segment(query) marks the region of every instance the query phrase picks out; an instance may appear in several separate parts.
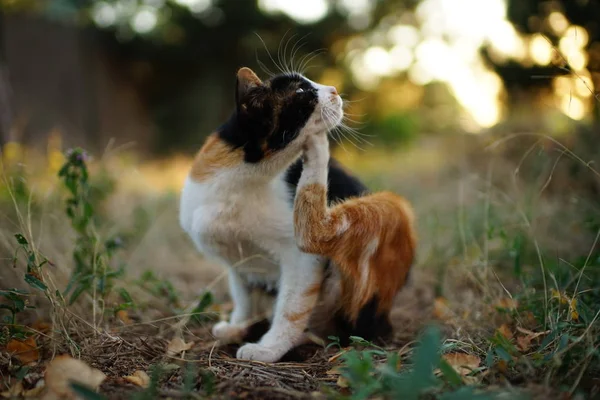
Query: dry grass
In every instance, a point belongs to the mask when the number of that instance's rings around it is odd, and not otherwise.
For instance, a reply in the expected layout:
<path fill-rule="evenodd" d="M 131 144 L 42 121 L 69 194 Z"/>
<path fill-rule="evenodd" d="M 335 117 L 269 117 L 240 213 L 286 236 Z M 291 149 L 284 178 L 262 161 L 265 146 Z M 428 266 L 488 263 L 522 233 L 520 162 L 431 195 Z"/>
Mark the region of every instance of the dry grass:
<path fill-rule="evenodd" d="M 521 232 L 536 245 L 531 251 L 545 260 L 549 248 L 555 253 L 549 256 L 566 260 L 595 251 L 595 236 L 584 229 L 589 209 L 589 192 L 598 182 L 586 166 L 589 186 L 578 184 L 575 192 L 568 169 L 552 159 L 540 168 L 527 157 L 548 142 L 522 141 L 512 151 L 484 150 L 489 139 L 455 138 L 433 141 L 406 152 L 372 154 L 368 157 L 342 152 L 339 157 L 375 188 L 391 188 L 405 195 L 415 204 L 419 225 L 420 244 L 414 282 L 398 298 L 392 316 L 396 335 L 382 347 L 407 359 L 419 332 L 431 320 L 442 324 L 447 350 L 472 354 L 484 360 L 496 330 L 506 324 L 517 338 L 517 328 L 533 330 L 542 328 L 524 309 L 515 314 L 499 312 L 496 306 L 530 291 L 522 277 L 511 274 L 510 244 L 506 241 Z M 38 308 L 18 316 L 26 329 L 34 329 L 36 320 L 53 324 L 49 330 L 34 332 L 40 352 L 39 362 L 30 369 L 24 384 L 26 390 L 38 383 L 46 363 L 57 354 L 68 353 L 103 371 L 108 376 L 99 390 L 110 398 L 127 398 L 141 389 L 123 379 L 137 370 L 149 371 L 152 365 L 165 364 L 169 370 L 162 375 L 157 396 L 164 398 L 199 398 L 214 379 L 214 396 L 249 398 L 309 398 L 322 396 L 323 387 L 348 394 L 332 369 L 341 362 L 341 358 L 330 359 L 338 350 L 314 345 L 294 350 L 283 362 L 271 365 L 234 359 L 236 345 L 218 346 L 209 333 L 210 324 L 188 324 L 182 332 L 185 342 L 195 342 L 190 350 L 175 357 L 166 355 L 167 344 L 177 332 L 177 322 L 185 317 L 185 307 L 209 286 L 216 296 L 213 312 L 226 311 L 226 283 L 221 268 L 202 259 L 177 224 L 177 192 L 189 162 L 184 158 L 162 163 L 140 164 L 132 157 L 108 154 L 100 163 L 93 163 L 92 176 L 119 177 L 113 193 L 101 203 L 102 234 L 124 233 L 126 245 L 119 258 L 127 264 L 127 273 L 121 282 L 138 304 L 125 322 L 114 315 L 98 312 L 97 307 L 107 309 L 119 303 L 118 295 L 110 296 L 101 304 L 91 294 L 66 308 L 54 294 L 48 302 L 42 295 L 30 299 Z M 63 192 L 53 172 L 39 175 L 40 165 L 30 165 L 19 173 L 33 190 L 31 201 L 5 196 L 1 210 L 0 249 L 2 287 L 26 288 L 22 269 L 9 269 L 15 246 L 13 234 L 21 231 L 55 266 L 44 269 L 50 293 L 64 288 L 72 267 L 74 236 L 62 208 Z M 526 386 L 534 397 L 563 396 L 552 383 L 553 367 L 517 366 L 493 366 L 474 376 L 474 381 L 488 387 Z M 167 305 L 164 296 L 149 294 L 134 282 L 147 269 L 172 283 L 180 297 L 180 304 Z M 590 374 L 598 368 L 586 357 L 571 373 L 588 394 L 598 393 L 600 382 Z M 3 352 L 0 356 L 11 363 L 0 368 L 3 391 L 13 385 L 19 361 Z M 555 286 L 555 277 L 541 265 L 547 289 L 536 298 L 550 310 L 549 289 Z M 194 393 L 186 395 L 182 389 L 188 368 L 194 367 Z M 530 275 L 541 269 L 527 257 L 523 269 Z M 597 331 L 595 319 L 581 337 Z"/>

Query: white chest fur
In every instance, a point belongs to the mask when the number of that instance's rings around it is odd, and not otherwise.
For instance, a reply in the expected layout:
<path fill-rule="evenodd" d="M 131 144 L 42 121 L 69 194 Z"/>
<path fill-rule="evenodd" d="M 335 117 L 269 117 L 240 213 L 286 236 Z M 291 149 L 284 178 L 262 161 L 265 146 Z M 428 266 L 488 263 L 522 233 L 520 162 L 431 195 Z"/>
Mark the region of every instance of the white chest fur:
<path fill-rule="evenodd" d="M 180 222 L 182 227 L 190 236 L 199 250 L 206 256 L 213 258 L 235 269 L 249 283 L 263 283 L 273 287 L 277 282 L 280 274 L 279 266 L 283 257 L 296 247 L 294 239 L 292 206 L 289 200 L 290 194 L 282 177 L 268 182 L 244 181 L 226 176 L 220 176 L 205 182 L 196 182 L 187 177 L 182 193 L 180 208 Z"/>

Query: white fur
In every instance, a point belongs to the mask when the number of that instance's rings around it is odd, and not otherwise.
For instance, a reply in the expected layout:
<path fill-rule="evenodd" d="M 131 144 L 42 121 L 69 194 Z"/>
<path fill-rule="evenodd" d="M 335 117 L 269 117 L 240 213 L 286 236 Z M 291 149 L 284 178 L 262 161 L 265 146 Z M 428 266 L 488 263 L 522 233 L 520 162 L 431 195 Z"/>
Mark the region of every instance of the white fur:
<path fill-rule="evenodd" d="M 369 278 L 369 274 L 371 270 L 370 265 L 371 259 L 373 255 L 376 251 L 379 245 L 379 238 L 376 237 L 368 243 L 368 244 L 361 255 L 359 262 L 359 266 L 361 271 L 360 286 L 363 291 L 366 287 L 367 289 Z M 361 298 L 360 294 L 357 298 Z"/>
<path fill-rule="evenodd" d="M 230 293 L 234 303 L 234 308 L 229 320 L 216 324 L 212 332 L 217 338 L 225 340 L 239 339 L 245 333 L 249 321 L 257 311 L 252 309 L 247 283 L 259 282 L 278 287 L 278 292 L 271 329 L 255 344 L 247 344 L 238 349 L 237 358 L 271 362 L 277 361 L 288 351 L 304 341 L 304 330 L 308 322 L 309 314 L 301 321 L 291 322 L 285 317 L 301 313 L 315 306 L 317 296 L 305 296 L 306 291 L 321 279 L 323 258 L 301 252 L 295 243 L 293 221 L 293 208 L 289 201 L 290 193 L 283 179 L 284 170 L 301 155 L 303 145 L 308 138 L 319 134 L 324 135 L 329 128 L 322 118 L 322 114 L 342 116 L 341 99 L 336 95 L 333 88 L 313 83 L 319 90 L 319 105 L 296 139 L 282 150 L 267 159 L 256 164 L 243 163 L 233 168 L 223 170 L 205 181 L 197 182 L 188 177 L 183 188 L 180 207 L 180 224 L 203 254 L 219 261 L 229 267 Z"/>

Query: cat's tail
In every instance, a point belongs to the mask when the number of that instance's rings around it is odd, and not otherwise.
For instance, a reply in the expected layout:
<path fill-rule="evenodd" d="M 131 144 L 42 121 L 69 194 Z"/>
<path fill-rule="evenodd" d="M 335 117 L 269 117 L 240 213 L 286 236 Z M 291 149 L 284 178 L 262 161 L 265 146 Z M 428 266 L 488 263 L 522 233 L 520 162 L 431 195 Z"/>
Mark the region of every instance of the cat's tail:
<path fill-rule="evenodd" d="M 391 333 L 392 327 L 389 318 L 396 294 L 407 284 L 415 257 L 416 237 L 414 226 L 414 213 L 409 203 L 402 197 L 390 192 L 381 192 L 361 198 L 360 203 L 369 207 L 360 214 L 369 219 L 361 218 L 364 224 L 363 229 L 356 229 L 358 236 L 352 240 L 355 247 L 352 251 L 354 259 L 339 265 L 341 284 L 341 307 L 335 317 L 336 326 L 342 332 L 341 337 L 358 336 L 368 340 L 387 337 Z M 363 232 L 370 237 L 361 238 Z M 361 204 L 354 204 L 356 208 Z"/>

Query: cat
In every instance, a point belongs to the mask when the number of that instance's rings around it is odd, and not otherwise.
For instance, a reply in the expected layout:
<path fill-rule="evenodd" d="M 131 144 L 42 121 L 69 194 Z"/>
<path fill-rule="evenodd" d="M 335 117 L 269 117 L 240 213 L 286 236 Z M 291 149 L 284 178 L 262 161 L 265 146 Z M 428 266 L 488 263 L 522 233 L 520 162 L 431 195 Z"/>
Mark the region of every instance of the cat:
<path fill-rule="evenodd" d="M 376 335 L 378 326 L 388 329 L 387 315 L 380 314 L 377 297 L 365 300 L 356 320 L 353 313 L 337 312 L 340 301 L 347 301 L 351 293 L 339 291 L 350 286 L 337 284 L 341 269 L 336 269 L 324 255 L 301 251 L 296 241 L 294 221 L 294 198 L 297 187 L 302 193 L 305 186 L 297 186 L 305 172 L 300 158 L 309 138 L 324 134 L 332 127 L 340 123 L 343 117 L 343 102 L 334 87 L 318 84 L 297 73 L 283 73 L 262 81 L 251 69 L 244 67 L 237 71 L 235 91 L 235 108 L 227 121 L 208 137 L 195 158 L 182 190 L 180 202 L 180 223 L 201 253 L 227 266 L 233 309 L 228 321 L 220 321 L 212 327 L 213 336 L 222 341 L 241 341 L 248 333 L 252 323 L 261 311 L 250 301 L 254 291 L 275 293 L 275 303 L 269 329 L 256 343 L 246 343 L 237 350 L 236 358 L 276 363 L 290 350 L 308 340 L 307 329 L 320 310 L 333 325 L 349 334 L 361 331 L 366 338 Z M 325 165 L 329 179 L 328 202 L 333 203 L 360 196 L 367 191 L 363 184 L 344 170 L 335 160 L 331 159 Z"/>

